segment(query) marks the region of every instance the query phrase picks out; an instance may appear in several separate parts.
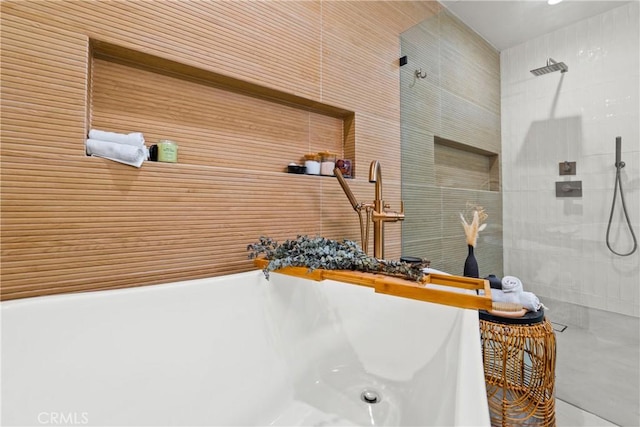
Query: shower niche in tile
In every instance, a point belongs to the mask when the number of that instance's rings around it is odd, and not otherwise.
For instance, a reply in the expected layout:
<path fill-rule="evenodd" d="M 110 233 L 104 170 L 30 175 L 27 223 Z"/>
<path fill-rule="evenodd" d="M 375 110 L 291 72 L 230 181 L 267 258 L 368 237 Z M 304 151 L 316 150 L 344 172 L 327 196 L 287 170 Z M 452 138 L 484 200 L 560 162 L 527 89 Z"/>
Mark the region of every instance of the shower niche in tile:
<path fill-rule="evenodd" d="M 436 181 L 436 186 L 441 187 L 490 191 L 500 191 L 500 181 L 499 158 L 498 154 L 450 140 L 445 139 L 435 136 L 434 141 L 434 158 Z"/>

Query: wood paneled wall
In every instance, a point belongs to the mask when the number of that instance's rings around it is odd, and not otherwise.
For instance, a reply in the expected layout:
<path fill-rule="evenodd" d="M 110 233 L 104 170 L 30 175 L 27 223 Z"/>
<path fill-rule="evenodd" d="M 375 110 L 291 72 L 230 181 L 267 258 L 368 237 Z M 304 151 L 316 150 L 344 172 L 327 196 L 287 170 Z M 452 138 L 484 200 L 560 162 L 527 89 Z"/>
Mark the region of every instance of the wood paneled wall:
<path fill-rule="evenodd" d="M 358 219 L 334 178 L 284 174 L 283 167 L 307 151 L 319 150 L 342 131 L 347 136 L 345 155 L 366 166 L 374 159 L 382 160 L 385 198 L 395 206 L 401 198 L 400 157 L 399 33 L 439 11 L 437 2 L 326 2 L 322 1 L 262 2 L 116 2 L 63 0 L 54 2 L 2 1 L 1 139 L 2 183 L 2 299 L 153 284 L 252 270 L 245 246 L 265 234 L 281 240 L 304 234 L 359 240 Z M 123 64 L 92 58 L 90 40 L 101 41 L 265 88 L 356 113 L 339 127 L 332 118 L 262 101 L 240 102 L 219 88 L 198 89 L 189 82 L 129 67 L 123 80 Z M 123 132 L 142 131 L 149 140 L 166 136 L 181 142 L 178 164 L 145 163 L 140 169 L 84 155 L 84 140 L 90 126 Z M 386 255 L 393 259 L 400 255 L 401 226 L 392 223 L 386 227 Z M 358 200 L 372 200 L 374 189 L 362 172 L 349 182 Z M 201 105 L 183 105 L 175 90 L 194 101 L 200 91 Z M 122 102 L 126 93 L 138 93 L 140 103 Z M 281 148 L 266 156 L 260 146 Z M 165 95 L 165 104 L 148 103 Z M 132 129 L 123 118 L 131 116 Z M 243 122 L 225 120 L 242 116 Z"/>

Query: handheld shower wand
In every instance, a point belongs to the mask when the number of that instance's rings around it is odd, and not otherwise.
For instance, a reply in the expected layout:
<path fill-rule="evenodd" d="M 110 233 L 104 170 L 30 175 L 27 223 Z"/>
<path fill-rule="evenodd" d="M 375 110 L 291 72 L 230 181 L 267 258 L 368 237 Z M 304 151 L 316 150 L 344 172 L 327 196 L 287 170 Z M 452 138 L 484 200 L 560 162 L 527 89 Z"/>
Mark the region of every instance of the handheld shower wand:
<path fill-rule="evenodd" d="M 614 184 L 614 192 L 612 205 L 606 233 L 606 243 L 609 250 L 613 253 L 619 256 L 628 256 L 634 253 L 637 249 L 637 241 L 627 210 L 624 196 L 620 174 L 621 174 L 621 169 L 625 167 L 625 163 L 621 159 L 621 137 L 617 136 L 616 139 L 616 151 L 615 158 L 616 176 Z M 612 223 L 618 187 L 620 188 L 620 196 L 622 204 L 624 216 L 632 238 L 633 246 L 631 250 L 627 253 L 617 253 L 611 246 L 609 236 L 610 238 L 610 231 Z"/>
<path fill-rule="evenodd" d="M 343 176 L 340 169 L 336 167 L 334 170 L 334 174 L 353 208 L 357 213 L 359 218 L 361 237 L 361 246 L 368 255 L 369 226 L 373 209 L 373 204 L 358 203 L 349 186 Z M 363 216 L 363 209 L 365 212 L 365 216 Z"/>
<path fill-rule="evenodd" d="M 620 167 L 621 168 L 625 166 L 623 162 L 621 162 L 621 137 L 619 136 L 617 137 L 616 138 L 616 159 L 615 164 L 616 168 Z"/>

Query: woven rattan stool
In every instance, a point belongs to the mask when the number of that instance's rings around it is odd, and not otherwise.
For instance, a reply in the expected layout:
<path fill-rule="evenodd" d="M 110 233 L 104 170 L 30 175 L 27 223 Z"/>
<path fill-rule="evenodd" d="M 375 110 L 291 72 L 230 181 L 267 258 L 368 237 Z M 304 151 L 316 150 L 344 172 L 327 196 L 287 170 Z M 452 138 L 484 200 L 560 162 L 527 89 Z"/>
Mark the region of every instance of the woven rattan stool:
<path fill-rule="evenodd" d="M 556 350 L 555 335 L 552 327 L 542 311 L 535 313 L 531 312 L 520 318 L 515 319 L 495 316 L 483 311 L 479 311 L 483 359 L 488 401 L 492 426 L 510 427 L 515 426 L 555 426 L 555 370 Z"/>

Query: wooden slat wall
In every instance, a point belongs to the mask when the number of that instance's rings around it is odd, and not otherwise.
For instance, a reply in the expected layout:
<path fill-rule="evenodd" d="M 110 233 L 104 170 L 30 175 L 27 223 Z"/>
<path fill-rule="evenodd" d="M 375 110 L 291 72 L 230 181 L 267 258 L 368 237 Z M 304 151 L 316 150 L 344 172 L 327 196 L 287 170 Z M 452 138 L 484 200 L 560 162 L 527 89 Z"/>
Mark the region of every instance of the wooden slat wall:
<path fill-rule="evenodd" d="M 399 33 L 439 10 L 436 2 L 136 2 L 70 1 L 42 2 L 2 1 L 2 6 L 2 147 L 2 299 L 153 284 L 244 271 L 254 268 L 246 256 L 246 245 L 264 234 L 283 240 L 301 234 L 321 234 L 328 237 L 359 239 L 358 219 L 334 178 L 290 175 L 282 172 L 282 167 L 306 151 L 323 148 L 347 127 L 345 157 L 357 158 L 360 172 L 350 185 L 359 200 L 373 199 L 373 186 L 367 182 L 366 171 L 372 159 L 382 160 L 385 197 L 393 206 L 400 201 Z M 334 118 L 256 99 L 248 100 L 222 91 L 96 58 L 91 70 L 90 39 L 100 40 L 354 112 L 356 117 L 340 124 Z M 124 117 L 129 115 L 149 140 L 168 137 L 180 142 L 179 164 L 146 163 L 139 169 L 84 155 L 84 139 L 89 126 L 123 132 L 132 131 Z M 397 223 L 386 226 L 387 257 L 399 257 L 401 229 Z M 163 111 L 162 103 L 149 102 L 164 96 L 176 98 L 176 90 L 190 101 Z M 230 126 L 222 114 L 239 119 Z M 135 101 L 124 95 L 137 93 Z"/>

